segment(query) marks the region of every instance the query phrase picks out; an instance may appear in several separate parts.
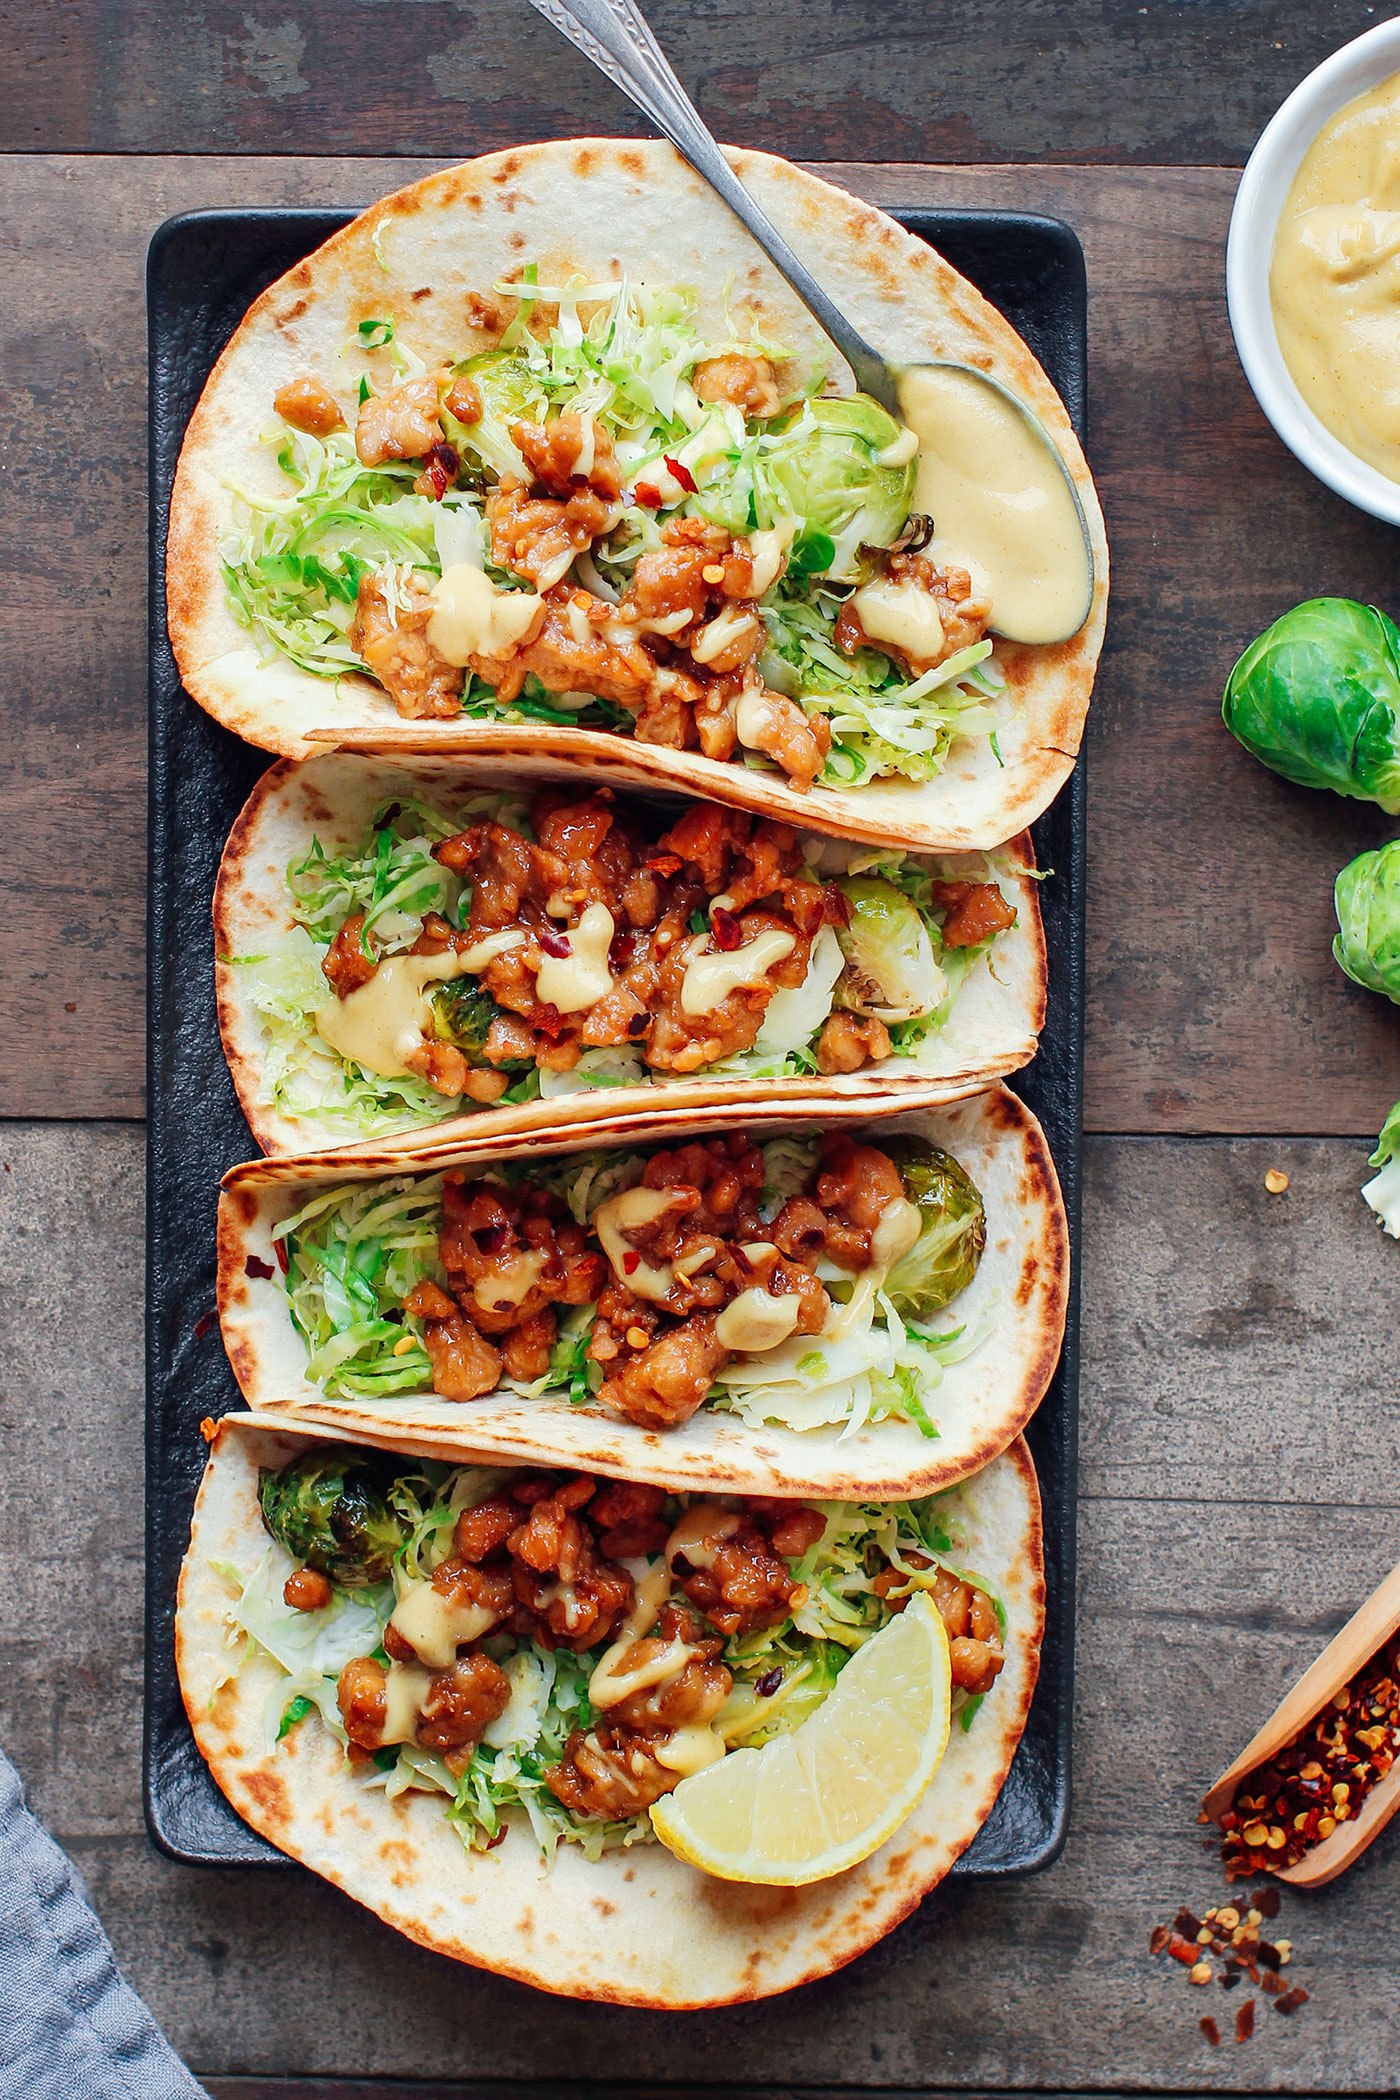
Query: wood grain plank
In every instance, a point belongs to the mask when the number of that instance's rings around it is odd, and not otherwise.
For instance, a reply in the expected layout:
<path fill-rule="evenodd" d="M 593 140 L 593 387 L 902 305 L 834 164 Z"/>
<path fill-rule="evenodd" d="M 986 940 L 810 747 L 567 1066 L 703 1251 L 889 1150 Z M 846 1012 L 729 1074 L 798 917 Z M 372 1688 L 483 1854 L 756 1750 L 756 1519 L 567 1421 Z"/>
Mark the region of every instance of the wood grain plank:
<path fill-rule="evenodd" d="M 1330 884 L 1341 863 L 1389 828 L 1364 806 L 1292 789 L 1259 769 L 1222 733 L 1217 696 L 1234 654 L 1257 629 L 1296 598 L 1331 589 L 1395 604 L 1395 540 L 1313 482 L 1280 447 L 1250 398 L 1230 347 L 1222 286 L 1223 240 L 1235 178 L 1220 170 L 961 169 L 837 165 L 833 174 L 884 202 L 1022 206 L 1067 216 L 1085 238 L 1092 288 L 1092 451 L 1108 514 L 1115 561 L 1110 639 L 1091 717 L 1089 1127 L 1107 1130 L 1373 1132 L 1400 1088 L 1400 1036 L 1388 1005 L 1346 983 L 1329 960 Z M 0 511 L 0 641 L 8 766 L 0 783 L 0 884 L 8 900 L 0 1018 L 9 1052 L 0 1076 L 0 1114 L 135 1115 L 141 1113 L 144 542 L 140 257 L 151 230 L 170 212 L 216 203 L 353 203 L 410 177 L 420 163 L 273 159 L 17 159 L 0 163 L 0 200 L 10 232 L 13 294 L 0 335 L 0 445 L 7 499 Z"/>
<path fill-rule="evenodd" d="M 1208 2049 L 1195 2022 L 1235 2000 L 1191 1989 L 1176 1964 L 1147 1956 L 1151 1924 L 1224 1895 L 1194 1820 L 1199 1794 L 1400 1552 L 1400 1445 L 1393 1432 L 1393 1377 L 1371 1335 L 1400 1259 L 1358 1203 L 1355 1148 L 1335 1141 L 1288 1152 L 1294 1186 L 1261 1217 L 1270 1142 L 1090 1141 L 1087 1157 L 1084 1450 L 1074 1805 L 1065 1855 L 1036 1878 L 942 1891 L 878 1949 L 818 1987 L 754 2007 L 668 2019 L 546 1998 L 417 1950 L 311 1876 L 182 1870 L 152 1851 L 140 1810 L 141 1590 L 140 1429 L 141 1135 L 127 1125 L 1 1127 L 0 1476 L 6 1483 L 7 1579 L 0 1589 L 0 1737 L 27 1783 L 31 1804 L 77 1861 L 125 1971 L 184 2055 L 231 2100 L 409 2100 L 403 2080 L 438 2081 L 422 2100 L 499 2100 L 522 2079 L 547 2092 L 759 2089 L 766 2099 L 808 2088 L 989 2092 L 1390 2091 L 1400 2045 L 1400 2001 L 1392 1952 L 1400 1925 L 1400 1831 L 1393 1826 L 1341 1884 L 1310 1899 L 1285 1891 L 1280 1922 L 1312 2000 L 1292 2022 L 1264 2015 L 1251 2046 Z M 1171 1353 L 1185 1336 L 1189 1379 Z"/>
<path fill-rule="evenodd" d="M 934 11 L 913 0 L 774 0 L 757 10 L 734 0 L 651 0 L 649 18 L 707 118 L 726 137 L 804 158 L 1238 162 L 1290 86 L 1329 50 L 1373 23 L 1367 0 L 1213 0 L 1147 9 L 1134 0 L 1023 0 L 1009 17 L 974 0 L 948 0 Z M 628 104 L 517 0 L 479 0 L 467 11 L 447 0 L 419 0 L 388 29 L 382 9 L 368 5 L 329 9 L 301 0 L 251 10 L 240 0 L 81 0 L 55 11 L 3 0 L 0 22 L 9 78 L 23 88 L 0 99 L 0 146 L 3 150 L 462 154 L 535 138 L 644 129 Z"/>

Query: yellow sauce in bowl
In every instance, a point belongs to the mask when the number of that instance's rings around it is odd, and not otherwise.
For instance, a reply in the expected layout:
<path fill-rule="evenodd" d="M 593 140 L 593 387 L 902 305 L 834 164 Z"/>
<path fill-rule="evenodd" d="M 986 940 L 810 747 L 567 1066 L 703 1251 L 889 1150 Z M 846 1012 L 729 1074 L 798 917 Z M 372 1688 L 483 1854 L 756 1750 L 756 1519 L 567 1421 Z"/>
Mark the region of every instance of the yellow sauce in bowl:
<path fill-rule="evenodd" d="M 1320 131 L 1301 163 L 1278 221 L 1270 272 L 1270 298 L 1279 346 L 1294 382 L 1309 408 L 1348 450 L 1392 480 L 1400 482 L 1400 73 L 1344 106 Z"/>

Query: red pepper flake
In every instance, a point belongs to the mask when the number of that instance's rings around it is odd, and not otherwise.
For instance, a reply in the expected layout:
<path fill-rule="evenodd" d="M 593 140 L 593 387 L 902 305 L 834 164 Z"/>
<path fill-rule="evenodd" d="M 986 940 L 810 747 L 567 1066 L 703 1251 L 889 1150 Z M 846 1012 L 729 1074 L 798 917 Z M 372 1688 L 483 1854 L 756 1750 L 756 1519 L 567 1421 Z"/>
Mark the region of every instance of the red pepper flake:
<path fill-rule="evenodd" d="M 1281 1975 L 1273 1971 L 1266 1971 L 1261 1980 L 1261 1987 L 1266 1996 L 1275 1997 L 1282 1995 L 1286 1989 Z"/>
<path fill-rule="evenodd" d="M 274 1266 L 268 1263 L 256 1255 L 249 1255 L 245 1262 L 245 1274 L 252 1279 L 259 1280 L 271 1279 L 276 1273 Z"/>
<path fill-rule="evenodd" d="M 425 457 L 424 471 L 419 478 L 422 492 L 431 500 L 440 501 L 455 482 L 460 468 L 460 458 L 455 448 L 445 440 L 431 446 Z"/>
<path fill-rule="evenodd" d="M 1152 1930 L 1149 1943 L 1149 1950 L 1152 1955 L 1158 1955 L 1166 1950 L 1170 1942 L 1172 1935 L 1171 1928 L 1163 1924 L 1157 1924 Z"/>
<path fill-rule="evenodd" d="M 673 852 L 660 852 L 647 859 L 644 864 L 647 869 L 664 879 L 669 879 L 680 872 L 684 865 L 682 857 Z"/>
<path fill-rule="evenodd" d="M 1295 1986 L 1282 1996 L 1275 1999 L 1272 2008 L 1279 2013 L 1290 2015 L 1308 2000 L 1310 1994 L 1300 1986 Z"/>
<path fill-rule="evenodd" d="M 202 1340 L 216 1324 L 218 1315 L 216 1309 L 211 1309 L 199 1317 L 194 1324 L 193 1336 L 196 1341 Z"/>
<path fill-rule="evenodd" d="M 475 1229 L 473 1236 L 477 1246 L 483 1254 L 496 1254 L 504 1247 L 507 1236 L 507 1226 L 502 1221 Z"/>
<path fill-rule="evenodd" d="M 726 952 L 736 950 L 742 943 L 742 928 L 738 916 L 721 906 L 712 906 L 710 916 L 711 929 L 718 949 Z"/>
<path fill-rule="evenodd" d="M 1255 2000 L 1251 1998 L 1238 2007 L 1236 2018 L 1236 2043 L 1242 2043 L 1253 2037 L 1255 2018 Z"/>
<path fill-rule="evenodd" d="M 1212 2016 L 1206 2015 L 1201 2018 L 1199 2022 L 1200 2029 L 1207 2040 L 1212 2046 L 1219 2046 L 1221 2039 L 1220 2031 L 1217 2023 Z"/>
<path fill-rule="evenodd" d="M 1280 1893 L 1276 1886 L 1268 1885 L 1253 1892 L 1250 1897 L 1250 1906 L 1259 1910 L 1263 1918 L 1272 1919 L 1278 1915 L 1281 1905 Z"/>
<path fill-rule="evenodd" d="M 544 927 L 538 930 L 537 937 L 538 943 L 545 953 L 556 958 L 567 958 L 573 953 L 568 936 L 551 928 Z"/>
<path fill-rule="evenodd" d="M 662 507 L 663 499 L 659 490 L 653 484 L 640 482 L 635 485 L 634 493 L 637 504 L 652 510 L 658 510 Z"/>
<path fill-rule="evenodd" d="M 507 1825 L 503 1824 L 488 1842 L 484 1849 L 488 1851 L 495 1849 L 504 1842 L 509 1833 Z"/>
<path fill-rule="evenodd" d="M 641 1263 L 641 1254 L 634 1250 L 625 1250 L 623 1256 L 623 1265 L 624 1273 L 628 1275 L 635 1274 Z"/>
<path fill-rule="evenodd" d="M 687 466 L 676 458 L 666 455 L 664 459 L 664 464 L 673 477 L 687 493 L 697 493 L 697 484 L 693 475 Z"/>
<path fill-rule="evenodd" d="M 214 1417 L 206 1416 L 201 1421 L 199 1425 L 199 1432 L 206 1444 L 213 1444 L 218 1433 L 218 1425 Z"/>
<path fill-rule="evenodd" d="M 1201 1954 L 1201 1948 L 1196 1942 L 1186 1940 L 1174 1933 L 1169 1942 L 1167 1950 L 1171 1957 L 1186 1966 L 1194 1966 Z"/>
<path fill-rule="evenodd" d="M 289 1271 L 289 1256 L 286 1244 L 284 1239 L 279 1238 L 274 1241 L 274 1252 L 279 1265 L 285 1275 Z"/>
<path fill-rule="evenodd" d="M 1184 1905 L 1179 1911 L 1174 1922 L 1174 1928 L 1177 1933 L 1194 1941 L 1202 1928 L 1200 1919 Z"/>
<path fill-rule="evenodd" d="M 1356 1818 L 1372 1788 L 1400 1755 L 1400 1702 L 1395 1681 L 1400 1669 L 1400 1635 L 1394 1635 L 1272 1759 L 1241 1781 L 1231 1805 L 1220 1817 L 1222 1862 L 1228 1879 L 1235 1880 L 1293 1866 L 1344 1824 Z M 1264 1901 L 1269 1891 L 1259 1891 L 1254 1903 L 1264 1917 L 1277 1915 Z"/>

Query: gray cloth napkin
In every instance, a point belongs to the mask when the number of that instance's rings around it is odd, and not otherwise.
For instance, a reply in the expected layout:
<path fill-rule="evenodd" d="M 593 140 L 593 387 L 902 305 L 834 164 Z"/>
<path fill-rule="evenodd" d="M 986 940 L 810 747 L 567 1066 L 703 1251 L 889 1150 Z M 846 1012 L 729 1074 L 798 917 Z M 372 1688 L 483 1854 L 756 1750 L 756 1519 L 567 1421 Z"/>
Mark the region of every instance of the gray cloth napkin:
<path fill-rule="evenodd" d="M 87 1903 L 72 1864 L 26 1809 L 18 1774 L 0 1752 L 0 2100 L 208 2100 L 208 2096 L 175 2056 L 142 2001 L 120 1978 L 108 1940 Z"/>

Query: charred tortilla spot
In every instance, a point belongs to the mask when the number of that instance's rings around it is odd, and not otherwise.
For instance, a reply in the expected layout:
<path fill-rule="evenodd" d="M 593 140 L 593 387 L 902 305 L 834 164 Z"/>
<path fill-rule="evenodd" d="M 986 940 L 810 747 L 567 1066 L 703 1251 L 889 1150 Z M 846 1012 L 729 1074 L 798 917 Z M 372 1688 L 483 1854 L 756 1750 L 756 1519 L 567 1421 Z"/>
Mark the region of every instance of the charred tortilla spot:
<path fill-rule="evenodd" d="M 263 1768 L 257 1768 L 243 1774 L 243 1787 L 259 1810 L 263 1820 L 258 1826 L 274 1838 L 278 1832 L 291 1826 L 293 1819 L 292 1805 L 286 1784 L 277 1772 Z"/>

